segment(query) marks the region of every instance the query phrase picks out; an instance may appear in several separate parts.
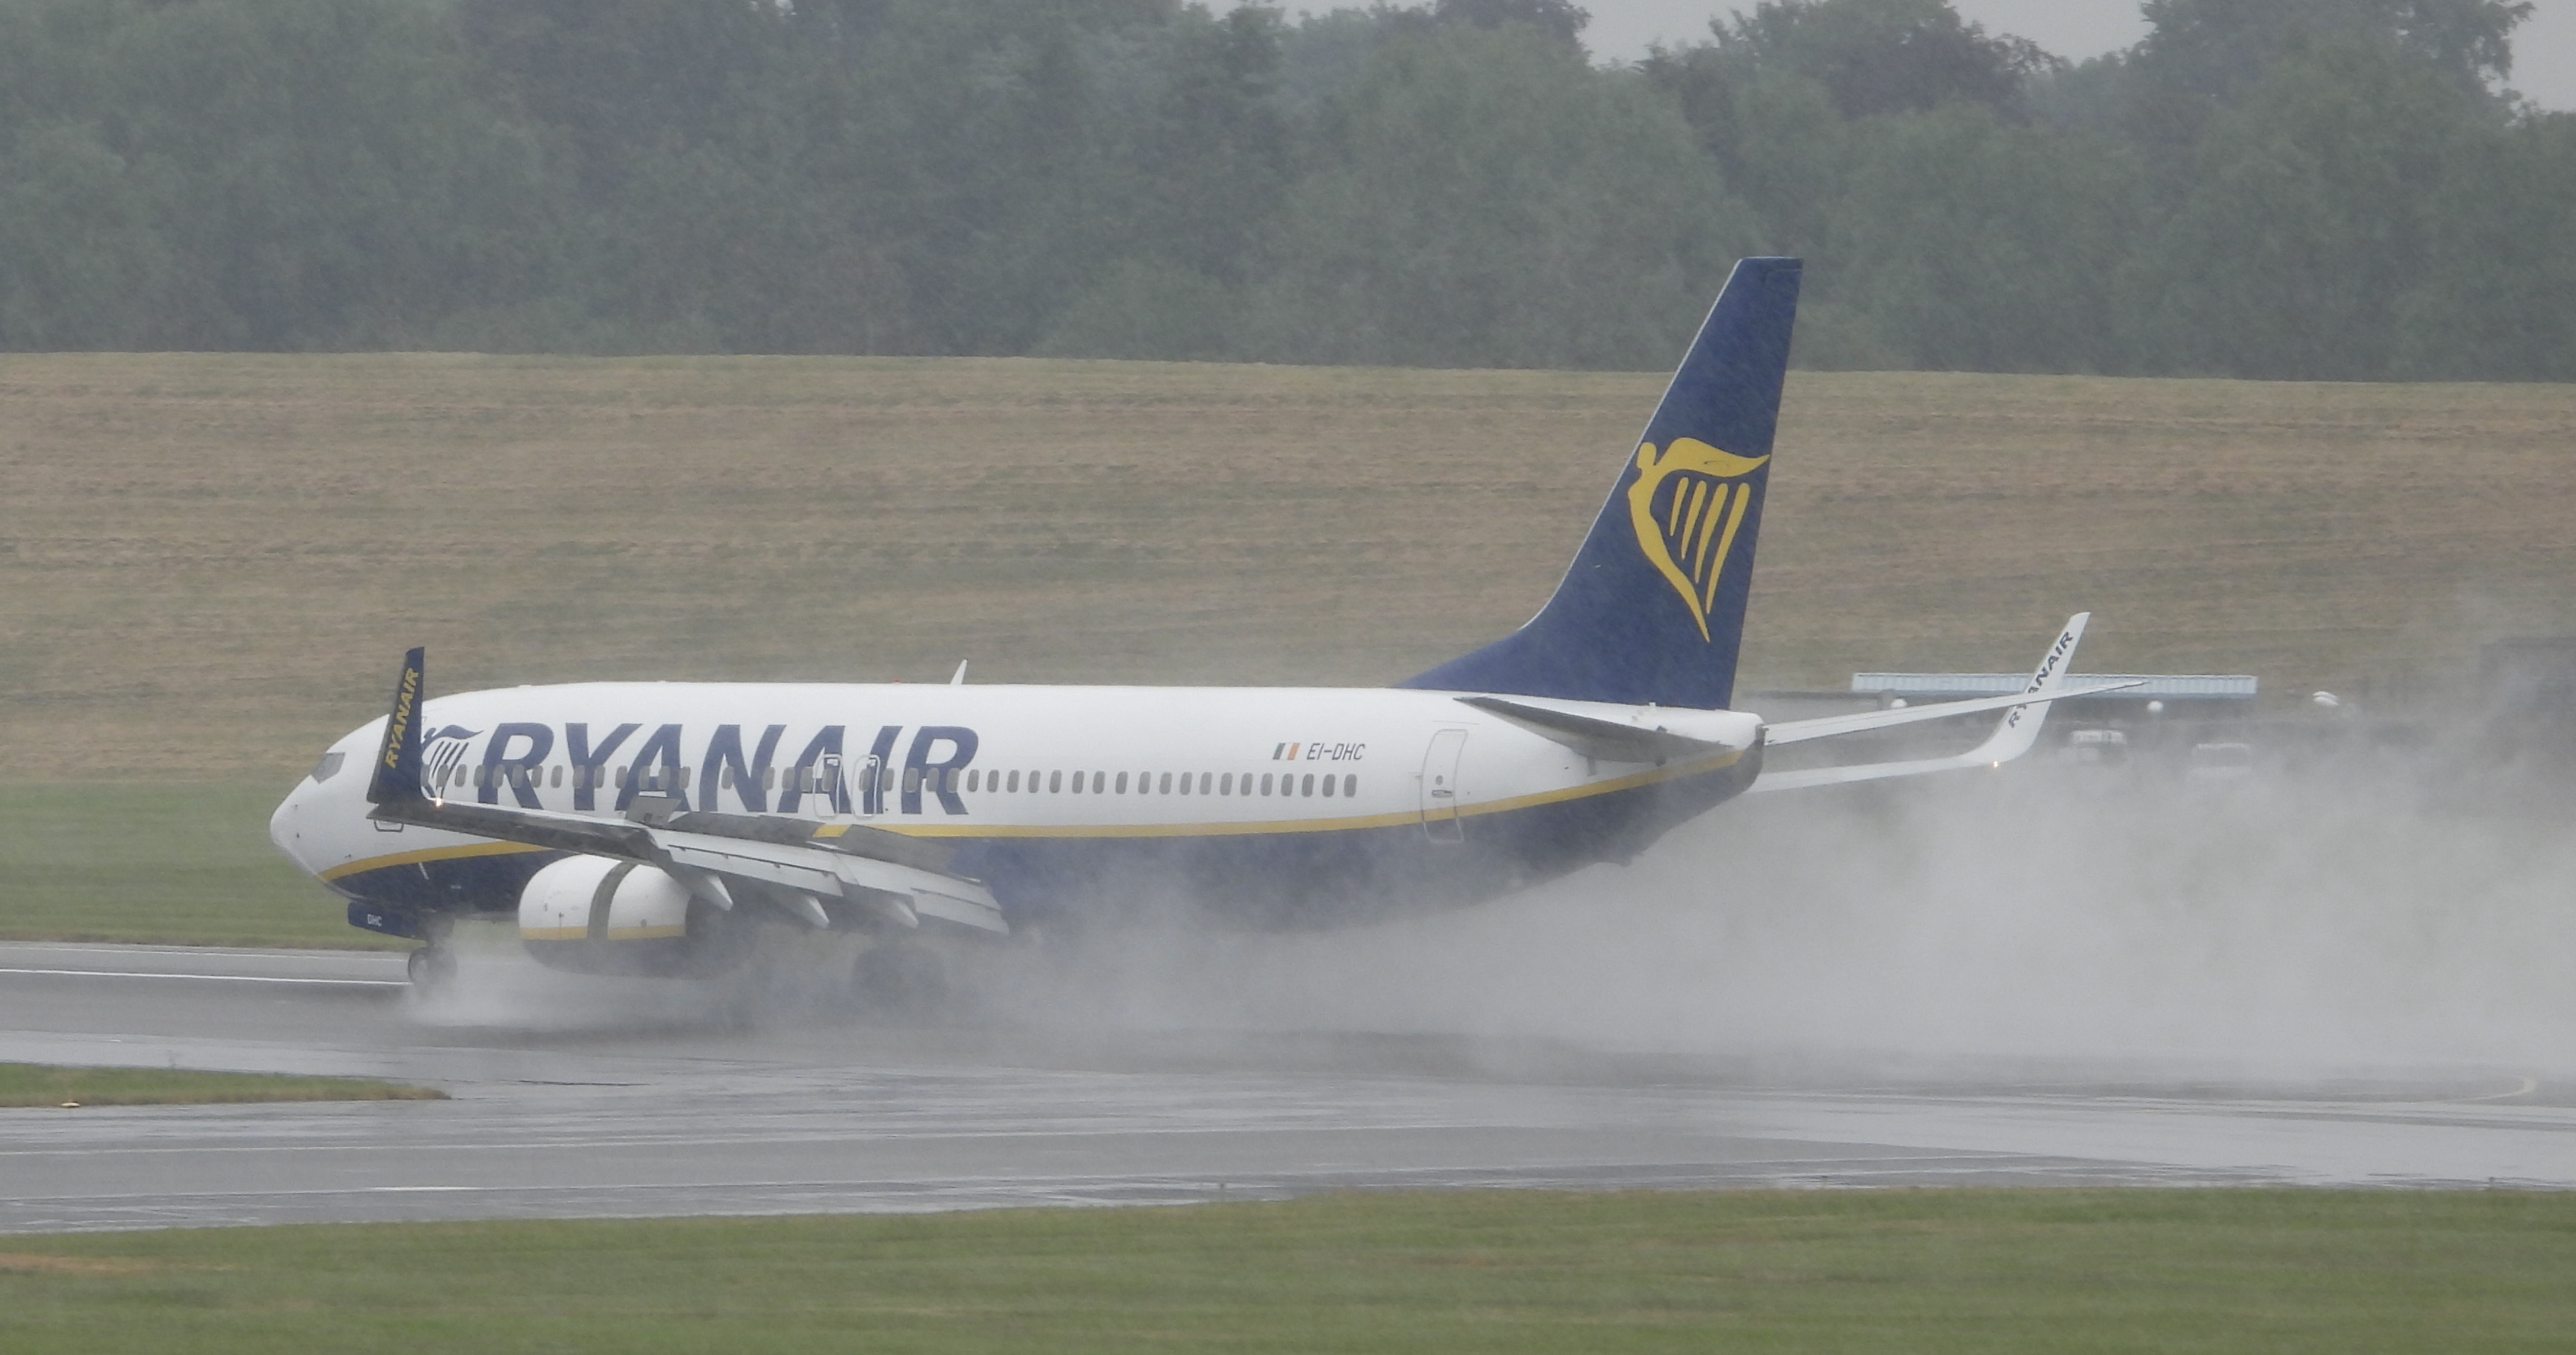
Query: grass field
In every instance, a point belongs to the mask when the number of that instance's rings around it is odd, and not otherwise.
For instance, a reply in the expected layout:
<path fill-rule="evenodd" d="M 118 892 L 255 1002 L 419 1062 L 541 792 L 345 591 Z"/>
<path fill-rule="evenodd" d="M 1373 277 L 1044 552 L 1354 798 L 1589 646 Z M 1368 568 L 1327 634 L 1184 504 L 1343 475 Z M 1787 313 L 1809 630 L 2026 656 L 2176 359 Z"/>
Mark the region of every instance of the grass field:
<path fill-rule="evenodd" d="M 195 1352 L 432 1348 L 489 1351 L 1609 1351 L 1751 1349 L 1778 1351 L 2563 1352 L 2576 1318 L 2576 1197 L 2500 1193 L 2047 1190 L 1557 1195 L 1517 1192 L 1331 1196 L 1281 1204 L 876 1217 L 295 1227 L 0 1239 L 0 1346 L 15 1352 L 183 1349 Z"/>
<path fill-rule="evenodd" d="M 438 1091 L 367 1079 L 142 1068 L 86 1068 L 0 1062 L 0 1107 L 81 1107 L 227 1103 L 446 1099 Z"/>
<path fill-rule="evenodd" d="M 1517 625 L 1560 572 L 1662 382 L 1650 375 L 1320 369 L 1047 361 L 712 358 L 592 360 L 421 355 L 8 355 L 0 373 L 0 781 L 167 779 L 270 805 L 327 739 L 377 713 L 398 650 L 427 642 L 435 690 L 580 677 L 940 679 L 964 657 L 982 680 L 1385 682 Z M 1837 683 L 1856 667 L 2020 667 L 2068 611 L 2097 610 L 2087 667 L 2255 671 L 2277 690 L 2423 679 L 2490 635 L 2576 630 L 2576 387 L 2351 386 L 1954 375 L 1795 373 L 1784 413 L 1746 651 L 1748 685 Z"/>
<path fill-rule="evenodd" d="M 389 948 L 414 944 L 348 927 L 343 903 L 289 864 L 266 839 L 270 797 L 229 784 L 0 783 L 0 939 Z"/>

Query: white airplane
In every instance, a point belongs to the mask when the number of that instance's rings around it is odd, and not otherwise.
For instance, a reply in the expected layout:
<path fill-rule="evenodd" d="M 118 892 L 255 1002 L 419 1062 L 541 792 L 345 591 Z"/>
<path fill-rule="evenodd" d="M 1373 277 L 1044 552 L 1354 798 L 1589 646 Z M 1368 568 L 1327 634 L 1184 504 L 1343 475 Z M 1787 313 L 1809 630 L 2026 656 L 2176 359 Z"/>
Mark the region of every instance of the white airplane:
<path fill-rule="evenodd" d="M 1388 689 L 1094 687 L 987 685 L 924 685 L 623 683 L 528 686 L 426 698 L 422 650 L 406 655 L 388 715 L 340 738 L 273 814 L 271 838 L 297 865 L 346 898 L 352 925 L 427 943 L 412 956 L 415 981 L 433 984 L 453 969 L 444 940 L 456 919 L 515 914 L 528 952 L 547 965 L 590 973 L 709 976 L 740 961 L 755 923 L 902 938 L 935 931 L 999 936 L 1055 918 L 1081 918 L 1134 895 L 1176 893 L 1260 926 L 1323 925 L 1484 899 L 1600 861 L 1625 862 L 1673 827 L 1737 795 L 2000 764 L 2032 747 L 2050 702 L 2130 684 L 2065 684 L 2086 615 L 2073 617 L 2019 695 L 1778 723 L 1728 707 L 1801 271 L 1797 259 L 1747 258 L 1734 269 L 1555 595 L 1529 623 L 1496 642 Z M 1981 747 L 1956 757 L 1764 773 L 1766 748 L 1999 709 L 2003 720 Z"/>

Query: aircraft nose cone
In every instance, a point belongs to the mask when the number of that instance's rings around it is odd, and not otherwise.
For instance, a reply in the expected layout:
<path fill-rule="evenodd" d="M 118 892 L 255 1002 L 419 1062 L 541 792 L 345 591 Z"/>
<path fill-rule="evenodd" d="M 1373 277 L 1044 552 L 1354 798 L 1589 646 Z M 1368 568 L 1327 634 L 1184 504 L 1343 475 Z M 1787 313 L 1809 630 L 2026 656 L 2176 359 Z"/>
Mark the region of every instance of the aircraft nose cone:
<path fill-rule="evenodd" d="M 311 874 L 312 869 L 302 848 L 300 829 L 303 821 L 302 802 L 304 787 L 300 786 L 282 800 L 273 812 L 269 824 L 269 836 L 273 845 L 300 868 Z"/>

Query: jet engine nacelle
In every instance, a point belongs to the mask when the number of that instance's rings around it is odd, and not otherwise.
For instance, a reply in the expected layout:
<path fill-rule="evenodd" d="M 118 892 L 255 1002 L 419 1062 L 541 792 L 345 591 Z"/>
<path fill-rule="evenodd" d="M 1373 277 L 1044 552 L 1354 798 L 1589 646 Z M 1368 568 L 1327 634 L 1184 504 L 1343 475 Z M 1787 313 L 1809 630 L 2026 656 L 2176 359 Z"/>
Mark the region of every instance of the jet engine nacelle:
<path fill-rule="evenodd" d="M 674 977 L 708 977 L 735 968 L 750 951 L 749 923 L 697 897 L 671 874 L 652 866 L 590 855 L 573 855 L 547 865 L 531 877 L 521 893 L 519 920 L 523 945 L 532 958 L 552 968 L 591 974 Z"/>

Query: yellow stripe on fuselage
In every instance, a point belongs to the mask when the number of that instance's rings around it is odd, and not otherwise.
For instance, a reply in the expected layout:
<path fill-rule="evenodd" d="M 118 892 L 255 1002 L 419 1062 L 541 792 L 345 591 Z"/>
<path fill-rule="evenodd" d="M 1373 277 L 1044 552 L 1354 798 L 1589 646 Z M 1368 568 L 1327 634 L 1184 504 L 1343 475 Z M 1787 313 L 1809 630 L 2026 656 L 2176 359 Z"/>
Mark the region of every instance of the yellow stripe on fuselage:
<path fill-rule="evenodd" d="M 512 842 L 483 841 L 472 843 L 398 853 L 351 862 L 322 871 L 317 878 L 327 882 L 370 871 L 406 865 L 467 858 L 546 851 L 552 849 Z"/>
<path fill-rule="evenodd" d="M 870 821 L 868 826 L 908 836 L 942 838 L 1062 838 L 1224 836 L 1325 832 L 1411 825 L 1422 821 L 1420 809 L 1387 814 L 1245 823 L 1002 825 L 966 823 L 893 823 Z M 1459 807 L 1459 817 L 1481 816 L 1582 799 L 1725 769 L 1739 762 L 1744 752 L 1738 750 L 1599 782 Z"/>

